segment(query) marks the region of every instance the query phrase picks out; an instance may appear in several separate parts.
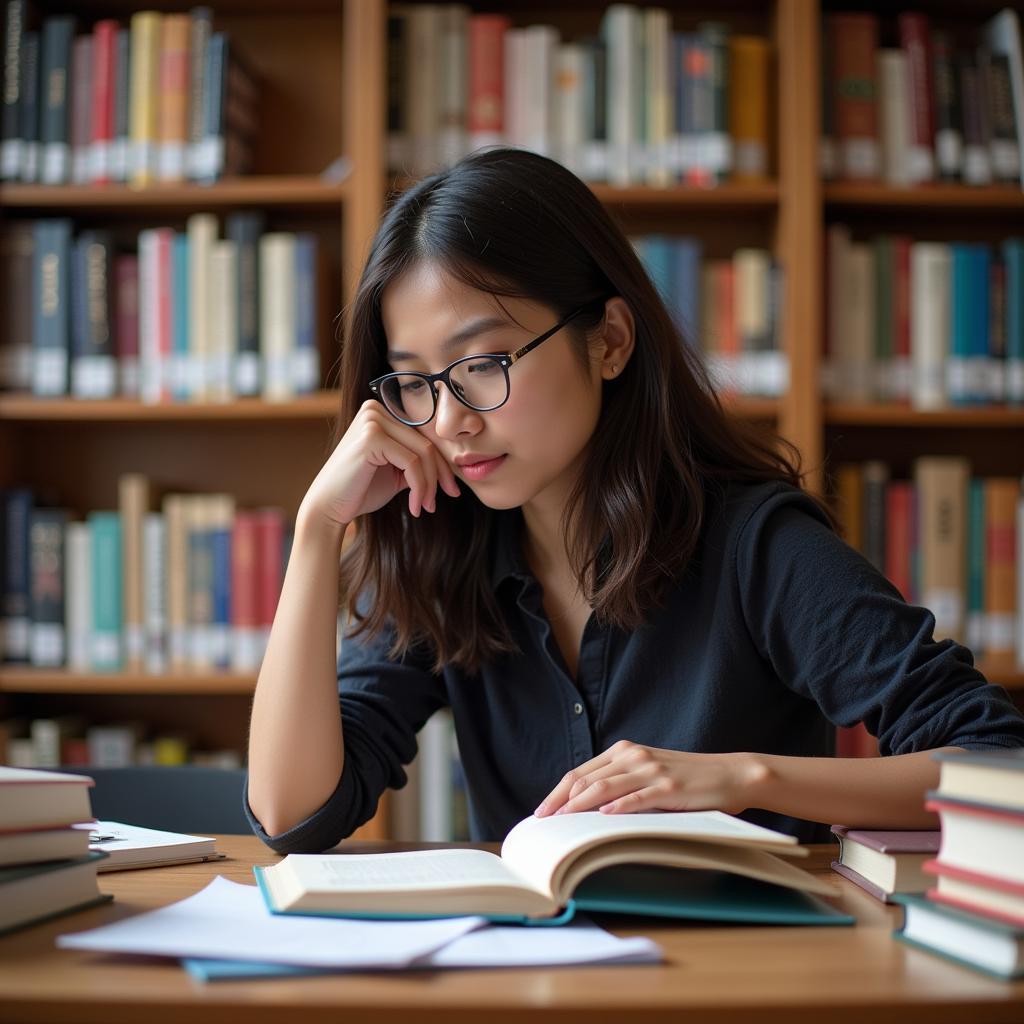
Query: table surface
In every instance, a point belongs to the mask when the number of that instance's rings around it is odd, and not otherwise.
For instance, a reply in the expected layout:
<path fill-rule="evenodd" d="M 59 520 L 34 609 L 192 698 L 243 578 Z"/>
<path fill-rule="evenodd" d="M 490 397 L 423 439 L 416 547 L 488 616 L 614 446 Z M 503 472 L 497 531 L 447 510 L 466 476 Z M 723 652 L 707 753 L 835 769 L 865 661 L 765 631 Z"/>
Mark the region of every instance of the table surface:
<path fill-rule="evenodd" d="M 359 973 L 319 977 L 200 983 L 190 978 L 176 961 L 58 950 L 54 936 L 108 923 L 179 900 L 200 890 L 216 874 L 252 885 L 252 865 L 273 863 L 275 856 L 254 837 L 217 837 L 226 861 L 100 874 L 100 889 L 115 896 L 113 902 L 0 937 L 0 1022 L 72 1021 L 81 1024 L 243 1021 L 247 1024 L 334 1022 L 502 1022 L 546 1017 L 572 1022 L 677 1020 L 785 1022 L 809 1021 L 906 1022 L 1024 1022 L 1024 982 L 1002 982 L 897 942 L 890 935 L 901 911 L 884 905 L 828 869 L 834 846 L 814 846 L 806 866 L 830 879 L 836 906 L 858 918 L 856 927 L 727 926 L 594 914 L 602 925 L 620 936 L 648 935 L 662 945 L 666 958 L 663 964 L 561 968 Z M 349 841 L 341 845 L 345 853 L 417 848 L 410 844 Z"/>

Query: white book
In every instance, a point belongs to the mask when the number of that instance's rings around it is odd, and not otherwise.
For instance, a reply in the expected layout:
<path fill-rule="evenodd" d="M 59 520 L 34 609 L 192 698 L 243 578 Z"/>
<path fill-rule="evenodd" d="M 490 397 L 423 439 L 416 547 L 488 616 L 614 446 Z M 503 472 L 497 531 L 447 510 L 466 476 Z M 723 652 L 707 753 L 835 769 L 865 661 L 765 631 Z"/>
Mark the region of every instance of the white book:
<path fill-rule="evenodd" d="M 925 410 L 943 408 L 946 404 L 945 370 L 950 344 L 951 316 L 951 251 L 948 245 L 940 243 L 918 242 L 911 246 L 911 343 L 912 375 L 911 402 L 914 408 Z"/>
<path fill-rule="evenodd" d="M 503 42 L 504 115 L 503 120 L 504 144 L 511 147 L 526 147 L 524 80 L 526 69 L 526 40 L 525 29 L 510 28 L 505 31 Z"/>
<path fill-rule="evenodd" d="M 671 150 L 674 125 L 674 97 L 671 54 L 671 16 L 665 8 L 648 8 L 642 11 L 644 93 L 645 97 L 645 129 L 644 134 L 646 151 L 645 178 L 647 184 L 654 187 L 664 187 L 672 183 Z"/>
<path fill-rule="evenodd" d="M 419 733 L 420 793 L 420 829 L 422 840 L 429 842 L 443 842 L 452 840 L 452 734 L 448 722 L 450 711 L 441 709 L 429 718 Z"/>
<path fill-rule="evenodd" d="M 70 671 L 85 672 L 91 669 L 91 655 L 90 651 L 92 624 L 91 607 L 91 537 L 88 524 L 84 522 L 68 522 L 65 535 L 65 622 L 67 634 L 67 666 Z"/>
<path fill-rule="evenodd" d="M 213 214 L 193 214 L 187 222 L 189 289 L 189 367 L 188 376 L 190 397 L 194 400 L 206 400 L 207 394 L 208 360 L 211 346 L 210 337 L 212 329 L 211 290 L 211 253 L 217 237 L 217 219 Z"/>
<path fill-rule="evenodd" d="M 224 859 L 224 855 L 217 852 L 215 838 L 147 828 L 115 821 L 99 820 L 73 826 L 74 830 L 87 833 L 89 838 L 88 849 L 105 853 L 107 857 L 97 865 L 97 872 L 104 872 Z"/>
<path fill-rule="evenodd" d="M 569 170 L 581 177 L 585 177 L 584 150 L 586 139 L 586 108 L 584 92 L 585 68 L 585 47 L 577 43 L 564 43 L 558 46 L 555 57 L 554 92 L 554 156 Z"/>
<path fill-rule="evenodd" d="M 92 726 L 87 729 L 86 736 L 90 766 L 97 768 L 117 768 L 130 766 L 136 762 L 136 749 L 141 731 L 141 727 L 133 722 L 119 725 Z"/>
<path fill-rule="evenodd" d="M 166 524 L 164 515 L 159 512 L 148 512 L 144 518 L 142 559 L 144 588 L 143 596 L 144 616 L 144 663 L 147 672 L 158 674 L 167 670 L 167 617 Z"/>
<path fill-rule="evenodd" d="M 557 31 L 549 25 L 534 25 L 526 29 L 526 54 L 527 70 L 523 80 L 525 91 L 526 126 L 526 147 L 532 151 L 548 157 L 555 156 L 555 132 L 554 121 L 555 99 L 554 79 L 555 73 L 555 57 L 559 40 Z"/>
<path fill-rule="evenodd" d="M 641 129 L 636 117 L 642 85 L 640 9 L 630 4 L 615 3 L 608 6 L 601 21 L 601 33 L 606 45 L 607 90 L 608 100 L 607 107 L 609 155 L 608 179 L 611 184 L 626 187 L 639 181 Z"/>
<path fill-rule="evenodd" d="M 210 325 L 207 387 L 205 396 L 212 401 L 228 401 L 233 395 L 232 371 L 238 352 L 238 245 L 233 240 L 218 240 L 213 243 L 210 252 Z"/>
<path fill-rule="evenodd" d="M 439 5 L 417 5 L 410 6 L 407 25 L 408 39 L 408 59 L 407 76 L 409 89 L 406 107 L 411 138 L 413 173 L 418 176 L 429 173 L 437 168 L 439 156 L 438 138 L 440 125 L 440 92 L 442 72 L 440 65 L 441 31 L 441 14 Z"/>
<path fill-rule="evenodd" d="M 283 232 L 270 232 L 261 236 L 259 243 L 260 317 L 259 322 L 260 350 L 263 356 L 263 398 L 273 401 L 287 400 L 294 397 L 294 385 L 290 367 L 296 340 L 295 296 L 296 292 L 295 267 L 295 235 Z"/>
<path fill-rule="evenodd" d="M 439 132 L 437 142 L 441 166 L 451 166 L 468 153 L 467 121 L 468 111 L 468 51 L 467 30 L 468 6 L 457 4 L 444 4 L 440 10 L 439 68 L 440 72 L 439 91 Z"/>
<path fill-rule="evenodd" d="M 1005 8 L 982 27 L 983 37 L 988 49 L 995 53 L 1004 54 L 1008 57 L 1012 100 L 1015 122 L 1017 129 L 1018 161 L 1020 168 L 1021 184 L 1024 188 L 1024 59 L 1021 41 L 1020 20 L 1018 12 L 1010 8 Z"/>
<path fill-rule="evenodd" d="M 899 187 L 911 185 L 910 151 L 911 147 L 911 92 L 907 54 L 901 49 L 879 49 L 876 54 L 880 99 L 879 113 L 880 118 L 883 178 L 887 184 Z"/>

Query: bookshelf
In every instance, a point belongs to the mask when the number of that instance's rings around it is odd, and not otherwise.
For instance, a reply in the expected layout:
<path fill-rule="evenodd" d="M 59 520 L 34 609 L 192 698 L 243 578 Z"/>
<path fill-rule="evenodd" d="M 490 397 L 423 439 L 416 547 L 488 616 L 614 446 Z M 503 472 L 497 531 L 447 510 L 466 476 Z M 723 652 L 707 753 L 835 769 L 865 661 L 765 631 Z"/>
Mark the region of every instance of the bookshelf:
<path fill-rule="evenodd" d="M 790 363 L 790 387 L 779 399 L 730 397 L 726 405 L 739 417 L 773 425 L 800 449 L 811 489 L 825 493 L 831 465 L 883 457 L 904 470 L 916 456 L 941 452 L 968 455 L 985 474 L 1024 474 L 1024 408 L 988 407 L 921 412 L 891 405 L 827 401 L 820 380 L 826 314 L 822 256 L 827 225 L 840 219 L 863 231 L 897 229 L 921 237 L 967 236 L 993 240 L 1024 225 L 1024 192 L 1014 187 L 941 185 L 911 188 L 823 181 L 819 167 L 821 31 L 823 13 L 857 8 L 891 16 L 885 5 L 820 3 L 816 0 L 730 0 L 724 3 L 667 3 L 677 29 L 710 17 L 769 39 L 773 50 L 770 178 L 763 182 L 723 184 L 714 188 L 593 185 L 594 191 L 628 232 L 690 232 L 701 237 L 710 253 L 724 255 L 740 244 L 764 246 L 785 269 L 782 313 L 783 344 Z M 382 0 L 296 0 L 284 11 L 268 0 L 224 0 L 214 4 L 216 27 L 227 30 L 268 86 L 254 174 L 209 185 L 97 186 L 0 185 L 0 220 L 66 215 L 87 226 L 179 226 L 194 212 L 264 211 L 272 228 L 314 230 L 326 255 L 329 308 L 343 315 L 386 198 L 409 183 L 388 173 L 386 161 L 386 3 Z M 0 394 L 0 486 L 20 481 L 59 493 L 63 503 L 77 512 L 114 507 L 118 475 L 131 469 L 148 473 L 162 489 L 228 490 L 243 507 L 277 503 L 293 514 L 326 454 L 337 399 L 331 388 L 341 316 L 320 325 L 321 391 L 284 403 L 242 398 L 224 403 L 147 405 L 123 399 L 92 402 Z M 170 728 L 195 728 L 205 743 L 243 745 L 254 675 L 215 672 L 166 675 L 75 673 L 0 665 L 0 715 L 58 714 L 64 711 L 145 719 Z M 472 10 L 504 12 L 514 25 L 553 24 L 566 37 L 595 32 L 605 4 L 579 0 L 470 3 Z M 925 1 L 913 7 L 954 22 L 976 23 L 1004 5 Z M 122 0 L 89 0 L 75 7 L 81 17 L 128 17 L 139 5 Z M 993 667 L 991 677 L 1024 699 L 1024 674 Z M 349 166 L 343 180 L 325 180 L 321 172 L 341 156 Z M 387 805 L 361 834 L 387 835 Z M 175 0 L 156 9 L 188 10 Z"/>

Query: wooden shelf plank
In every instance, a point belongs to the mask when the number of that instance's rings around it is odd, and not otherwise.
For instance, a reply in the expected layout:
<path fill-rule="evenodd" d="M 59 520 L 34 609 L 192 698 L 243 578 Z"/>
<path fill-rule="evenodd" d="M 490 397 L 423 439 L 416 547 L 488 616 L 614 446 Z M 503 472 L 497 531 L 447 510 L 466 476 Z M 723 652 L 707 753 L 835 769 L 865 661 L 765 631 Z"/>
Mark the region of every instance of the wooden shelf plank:
<path fill-rule="evenodd" d="M 779 399 L 721 393 L 720 397 L 723 405 L 727 411 L 741 419 L 760 421 L 776 421 L 779 415 L 780 405 Z"/>
<path fill-rule="evenodd" d="M 22 394 L 0 395 L 0 421 L 95 422 L 145 421 L 152 422 L 187 422 L 273 420 L 277 421 L 330 419 L 337 415 L 340 400 L 336 391 L 325 390 L 279 403 L 256 398 L 242 398 L 224 402 L 170 402 L 152 405 L 129 399 L 90 400 L 67 398 L 44 399 Z"/>
<path fill-rule="evenodd" d="M 900 405 L 881 403 L 856 403 L 837 402 L 826 404 L 824 418 L 827 426 L 881 426 L 905 428 L 1024 428 L 1024 408 L 1000 405 L 954 408 L 938 410 L 920 410 Z"/>
<path fill-rule="evenodd" d="M 180 209 L 185 210 L 253 205 L 270 206 L 326 208 L 340 206 L 348 192 L 347 182 L 327 182 L 316 176 L 271 175 L 229 178 L 210 185 L 190 183 L 153 185 L 135 189 L 125 184 L 55 186 L 11 184 L 0 186 L 0 207 L 60 210 L 64 209 L 113 211 L 120 210 Z"/>
<path fill-rule="evenodd" d="M 975 187 L 951 184 L 901 188 L 877 184 L 836 183 L 824 185 L 823 196 L 826 205 L 836 208 L 867 210 L 901 208 L 912 210 L 948 212 L 952 210 L 1004 212 L 1024 212 L 1024 190 L 1015 186 L 1001 186 Z"/>
<path fill-rule="evenodd" d="M 127 694 L 134 695 L 162 694 L 171 695 L 196 694 L 219 695 L 252 694 L 257 676 L 253 673 L 234 673 L 226 671 L 162 674 L 110 673 L 83 673 L 57 669 L 50 670 L 26 667 L 5 666 L 0 669 L 0 692 L 19 693 Z"/>

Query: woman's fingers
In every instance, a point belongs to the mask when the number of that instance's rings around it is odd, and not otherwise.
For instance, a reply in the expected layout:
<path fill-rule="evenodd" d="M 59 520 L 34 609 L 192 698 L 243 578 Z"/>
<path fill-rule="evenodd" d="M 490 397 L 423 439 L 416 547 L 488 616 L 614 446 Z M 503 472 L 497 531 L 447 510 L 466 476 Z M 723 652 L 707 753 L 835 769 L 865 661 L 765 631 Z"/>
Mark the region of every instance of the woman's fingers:
<path fill-rule="evenodd" d="M 634 772 L 621 772 L 603 777 L 593 782 L 579 793 L 576 797 L 570 798 L 557 814 L 594 810 L 647 786 L 645 780 L 640 780 Z"/>
<path fill-rule="evenodd" d="M 421 455 L 394 438 L 390 433 L 385 432 L 380 441 L 379 457 L 382 463 L 386 462 L 398 468 L 402 473 L 409 487 L 409 508 L 412 515 L 419 517 L 427 490 L 427 480 Z"/>

